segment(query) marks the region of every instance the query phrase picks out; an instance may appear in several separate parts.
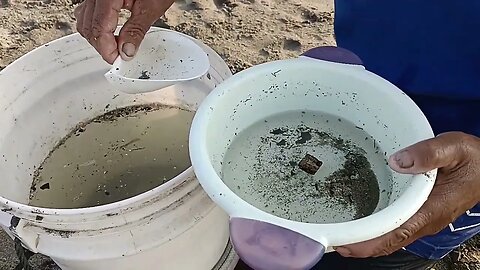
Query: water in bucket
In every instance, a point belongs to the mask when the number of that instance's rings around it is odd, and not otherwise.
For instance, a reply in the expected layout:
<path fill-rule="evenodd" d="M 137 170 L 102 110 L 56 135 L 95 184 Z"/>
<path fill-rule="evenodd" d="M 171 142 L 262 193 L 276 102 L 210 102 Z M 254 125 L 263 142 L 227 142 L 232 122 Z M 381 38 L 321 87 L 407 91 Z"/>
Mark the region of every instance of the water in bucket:
<path fill-rule="evenodd" d="M 375 140 L 361 128 L 344 119 L 328 114 L 310 111 L 291 111 L 274 115 L 252 125 L 235 136 L 224 157 L 221 176 L 226 185 L 240 197 L 257 208 L 283 218 L 308 223 L 324 223 L 349 221 L 366 216 L 374 212 L 379 206 L 379 196 L 389 196 L 392 187 L 388 185 L 389 181 L 376 181 L 380 177 L 386 180 L 391 178 L 391 172 L 387 169 L 385 153 L 376 145 Z M 303 170 L 299 163 L 309 154 L 320 164 L 317 172 L 313 175 Z"/>
<path fill-rule="evenodd" d="M 74 131 L 59 143 L 35 172 L 30 197 L 30 205 L 51 208 L 79 208 L 96 206 L 124 200 L 152 189 L 164 183 L 188 168 L 190 164 L 188 153 L 188 132 L 194 113 L 190 111 L 178 108 L 159 105 L 149 105 L 130 107 L 114 110 L 77 127 Z"/>

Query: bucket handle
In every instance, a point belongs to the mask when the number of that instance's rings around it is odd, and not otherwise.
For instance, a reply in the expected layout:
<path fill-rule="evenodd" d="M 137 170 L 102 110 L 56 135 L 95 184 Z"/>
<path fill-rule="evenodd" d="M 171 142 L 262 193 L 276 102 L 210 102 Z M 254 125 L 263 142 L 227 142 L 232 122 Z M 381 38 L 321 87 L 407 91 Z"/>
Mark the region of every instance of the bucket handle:
<path fill-rule="evenodd" d="M 7 232 L 11 237 L 20 241 L 25 248 L 35 253 L 38 253 L 37 244 L 37 240 L 38 235 L 34 233 L 29 232 L 29 231 L 24 229 L 28 221 L 20 218 L 14 215 L 12 215 L 9 227 Z"/>
<path fill-rule="evenodd" d="M 230 218 L 230 237 L 235 250 L 241 259 L 248 265 L 256 270 L 307 270 L 311 268 L 320 261 L 326 250 L 325 246 L 305 236 L 291 230 L 262 221 L 243 218 Z"/>
<path fill-rule="evenodd" d="M 30 265 L 29 261 L 32 256 L 36 254 L 35 253 L 28 249 L 24 247 L 25 245 L 22 240 L 17 233 L 17 228 L 19 225 L 21 221 L 21 219 L 15 216 L 12 216 L 10 223 L 9 230 L 14 239 L 15 252 L 19 261 L 18 265 L 14 268 L 16 269 L 25 270 L 33 270 L 33 269 Z"/>
<path fill-rule="evenodd" d="M 11 209 L 10 208 L 6 209 L 0 208 L 0 226 L 5 228 L 9 228 L 11 221 L 12 215 L 8 213 Z"/>

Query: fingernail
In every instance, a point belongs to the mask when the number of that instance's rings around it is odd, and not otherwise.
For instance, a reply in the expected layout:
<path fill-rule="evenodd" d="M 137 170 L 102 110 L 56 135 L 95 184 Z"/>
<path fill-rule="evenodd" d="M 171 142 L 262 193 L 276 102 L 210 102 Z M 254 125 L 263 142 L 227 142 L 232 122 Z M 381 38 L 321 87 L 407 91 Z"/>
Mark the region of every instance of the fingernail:
<path fill-rule="evenodd" d="M 394 153 L 394 157 L 393 157 L 397 165 L 401 168 L 406 169 L 410 168 L 414 165 L 414 161 L 411 155 L 406 151 L 402 151 L 395 154 Z"/>
<path fill-rule="evenodd" d="M 133 57 L 134 56 L 136 52 L 136 48 L 134 44 L 130 43 L 125 43 L 122 48 L 122 50 L 125 54 L 125 55 L 129 57 Z"/>
<path fill-rule="evenodd" d="M 349 249 L 342 247 L 337 247 L 333 249 L 342 256 L 344 257 L 348 257 L 351 256 L 351 251 Z"/>

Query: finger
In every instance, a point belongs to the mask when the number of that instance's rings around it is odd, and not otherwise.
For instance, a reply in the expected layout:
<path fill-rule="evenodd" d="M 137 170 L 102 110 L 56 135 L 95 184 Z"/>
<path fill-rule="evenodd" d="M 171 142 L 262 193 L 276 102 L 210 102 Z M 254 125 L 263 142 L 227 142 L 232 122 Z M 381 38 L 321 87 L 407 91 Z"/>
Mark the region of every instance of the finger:
<path fill-rule="evenodd" d="M 449 167 L 453 168 L 465 157 L 465 153 L 463 147 L 464 144 L 462 140 L 463 136 L 461 133 L 454 132 L 450 133 L 445 133 L 440 135 L 435 138 L 430 139 L 417 143 L 402 150 L 392 155 L 389 159 L 389 164 L 392 169 L 400 173 L 417 174 L 427 172 L 434 169 Z"/>
<path fill-rule="evenodd" d="M 80 35 L 84 36 L 83 31 L 83 20 L 85 9 L 85 2 L 83 2 L 83 3 L 76 7 L 74 11 L 74 15 L 76 19 L 76 26 L 77 30 L 80 34 Z"/>
<path fill-rule="evenodd" d="M 151 15 L 146 12 L 145 13 L 135 12 L 135 8 L 134 8 L 130 17 L 121 30 L 119 36 L 118 40 L 119 42 L 118 46 L 120 54 L 124 60 L 128 60 L 132 59 L 135 55 L 140 45 L 143 40 L 146 33 L 154 21 Z"/>
<path fill-rule="evenodd" d="M 82 29 L 83 35 L 91 44 L 92 34 L 92 23 L 95 5 L 95 0 L 86 0 L 85 3 L 85 9 L 82 24 Z"/>
<path fill-rule="evenodd" d="M 134 3 L 136 1 L 134 0 L 125 0 L 122 8 L 131 11 Z"/>
<path fill-rule="evenodd" d="M 413 217 L 396 229 L 384 235 L 374 239 L 363 242 L 348 245 L 335 248 L 336 251 L 341 255 L 345 257 L 366 258 L 371 257 L 386 256 L 412 243 L 425 235 L 425 231 L 423 229 L 427 226 L 431 219 L 431 212 L 427 208 L 430 206 L 426 205 L 413 216 Z"/>
<path fill-rule="evenodd" d="M 154 22 L 165 13 L 166 10 L 173 4 L 174 0 L 169 0 L 165 1 L 159 2 L 153 6 L 146 6 L 144 2 L 136 1 L 131 8 L 131 15 L 129 19 L 125 24 L 120 32 L 118 39 L 118 44 L 119 52 L 123 59 L 128 61 L 134 57 L 146 33 Z"/>
<path fill-rule="evenodd" d="M 117 43 L 114 34 L 114 32 L 118 23 L 118 17 L 123 4 L 123 0 L 111 0 L 107 1 L 102 0 L 96 1 L 92 21 L 92 38 L 91 43 L 96 49 L 106 62 L 112 64 L 118 56 Z"/>

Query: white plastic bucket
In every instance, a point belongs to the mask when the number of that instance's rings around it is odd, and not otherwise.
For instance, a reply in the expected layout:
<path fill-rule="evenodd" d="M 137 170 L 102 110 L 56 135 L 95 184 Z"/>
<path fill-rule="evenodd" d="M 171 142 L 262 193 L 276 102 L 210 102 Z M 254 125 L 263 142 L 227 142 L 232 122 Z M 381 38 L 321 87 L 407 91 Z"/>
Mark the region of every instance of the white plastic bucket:
<path fill-rule="evenodd" d="M 137 95 L 128 95 L 113 89 L 103 76 L 110 68 L 80 35 L 74 34 L 47 44 L 29 53 L 7 67 L 0 74 L 0 175 L 0 224 L 11 236 L 19 238 L 25 247 L 32 251 L 50 256 L 63 270 L 86 270 L 113 269 L 117 270 L 156 269 L 229 269 L 236 264 L 235 256 L 223 257 L 222 266 L 216 266 L 226 249 L 229 237 L 228 216 L 210 200 L 199 184 L 192 169 L 188 169 L 163 185 L 134 197 L 116 203 L 83 209 L 48 209 L 28 206 L 32 174 L 53 147 L 79 123 L 93 118 L 104 113 L 107 104 L 109 109 L 153 102 L 169 105 L 179 105 L 195 110 L 204 97 L 218 84 L 232 75 L 224 62 L 212 49 L 195 40 L 208 53 L 211 66 L 207 75 L 193 81 L 185 82 L 152 93 Z M 150 31 L 167 31 L 153 27 Z"/>
<path fill-rule="evenodd" d="M 332 47 L 322 47 L 311 50 L 299 58 L 272 62 L 250 68 L 233 76 L 211 92 L 201 105 L 195 116 L 190 135 L 190 156 L 197 176 L 205 191 L 231 216 L 231 238 L 237 253 L 248 264 L 258 270 L 310 269 L 332 247 L 373 239 L 398 227 L 415 213 L 424 203 L 433 187 L 436 171 L 414 176 L 395 173 L 388 168 L 385 159 L 377 165 L 377 169 L 388 170 L 392 177 L 378 177 L 378 185 L 392 190 L 380 195 L 374 211 L 363 218 L 339 222 L 305 222 L 284 218 L 255 206 L 263 198 L 253 188 L 253 195 L 238 195 L 246 186 L 228 186 L 222 179 L 225 175 L 226 154 L 236 138 L 249 127 L 259 125 L 268 126 L 273 116 L 288 112 L 304 111 L 295 120 L 278 120 L 300 122 L 305 112 L 326 113 L 335 117 L 330 123 L 334 130 L 344 118 L 373 138 L 372 143 L 363 149 L 369 153 L 380 151 L 384 158 L 413 143 L 432 137 L 433 133 L 423 113 L 403 92 L 387 81 L 366 70 L 357 56 L 343 49 Z M 260 141 L 255 135 L 242 144 L 240 155 L 246 157 L 230 166 L 243 166 L 234 179 L 239 182 L 251 177 L 254 183 L 260 183 L 271 176 L 255 178 L 243 173 L 274 155 L 289 151 L 272 143 L 254 153 L 249 147 Z M 326 166 L 336 167 L 342 162 L 332 158 L 340 150 L 334 149 L 324 155 Z M 268 171 L 274 174 L 276 165 L 289 160 L 284 159 L 279 162 L 265 162 Z M 331 215 L 332 208 L 325 203 L 319 215 Z M 273 180 L 272 189 L 282 181 L 294 181 L 289 176 Z M 317 145 L 298 148 L 301 153 L 318 150 Z M 291 205 L 298 205 L 304 198 L 299 196 L 291 200 Z M 319 131 L 328 121 L 315 124 Z M 324 178 L 320 177 L 314 181 L 322 182 Z M 348 132 L 344 132 L 344 137 L 349 138 Z M 285 204 L 277 207 L 291 207 Z M 283 190 L 286 195 L 291 190 Z M 279 149 L 276 153 L 270 149 Z M 267 201 L 270 205 L 276 201 Z"/>

